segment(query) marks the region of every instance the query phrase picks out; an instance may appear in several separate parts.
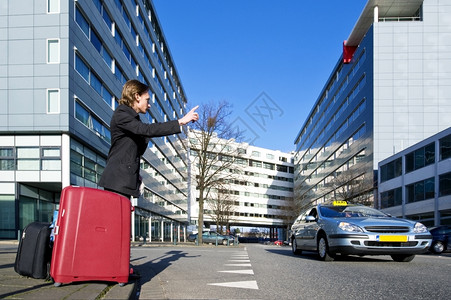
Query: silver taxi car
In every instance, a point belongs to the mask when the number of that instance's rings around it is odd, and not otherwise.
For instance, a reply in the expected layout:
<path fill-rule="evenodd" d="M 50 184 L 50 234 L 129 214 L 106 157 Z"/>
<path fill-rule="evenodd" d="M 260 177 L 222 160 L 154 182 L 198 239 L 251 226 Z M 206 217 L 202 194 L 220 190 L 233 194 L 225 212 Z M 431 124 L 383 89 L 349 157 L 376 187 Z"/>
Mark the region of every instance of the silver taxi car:
<path fill-rule="evenodd" d="M 320 259 L 326 261 L 332 261 L 337 254 L 346 255 L 390 255 L 394 261 L 403 262 L 408 262 L 414 259 L 415 255 L 426 252 L 431 244 L 432 236 L 424 225 L 418 222 L 392 217 L 380 211 L 366 206 L 349 204 L 344 201 L 335 201 L 330 204 L 320 204 L 309 208 L 301 213 L 291 227 L 291 238 L 292 250 L 294 254 L 299 254 L 304 250 L 318 252 Z"/>

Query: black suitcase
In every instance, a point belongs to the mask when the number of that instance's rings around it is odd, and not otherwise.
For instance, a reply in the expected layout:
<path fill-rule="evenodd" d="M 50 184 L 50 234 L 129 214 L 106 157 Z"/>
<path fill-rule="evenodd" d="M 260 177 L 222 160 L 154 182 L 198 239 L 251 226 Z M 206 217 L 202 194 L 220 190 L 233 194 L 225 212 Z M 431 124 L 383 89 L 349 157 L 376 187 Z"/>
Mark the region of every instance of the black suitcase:
<path fill-rule="evenodd" d="M 51 259 L 52 249 L 50 245 L 50 236 L 51 232 L 50 223 L 40 222 L 33 222 L 25 227 L 18 247 L 14 268 L 17 273 L 21 275 L 39 279 L 47 278 L 49 273 L 49 266 Z"/>

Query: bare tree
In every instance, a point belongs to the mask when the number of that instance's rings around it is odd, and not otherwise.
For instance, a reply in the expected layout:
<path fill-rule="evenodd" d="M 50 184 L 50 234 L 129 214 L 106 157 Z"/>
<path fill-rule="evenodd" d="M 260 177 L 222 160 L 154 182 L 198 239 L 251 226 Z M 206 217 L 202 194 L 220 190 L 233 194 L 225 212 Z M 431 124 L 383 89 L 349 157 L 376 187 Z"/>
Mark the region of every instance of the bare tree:
<path fill-rule="evenodd" d="M 216 226 L 218 233 L 223 234 L 222 228 L 225 227 L 229 230 L 229 225 L 233 218 L 234 218 L 235 206 L 234 202 L 236 198 L 227 187 L 221 186 L 221 188 L 216 190 L 214 196 L 210 197 L 207 201 L 208 208 L 211 212 L 209 215 L 216 224 Z"/>
<path fill-rule="evenodd" d="M 198 240 L 200 245 L 202 242 L 202 235 L 204 207 L 204 200 L 208 199 L 212 190 L 222 185 L 223 183 L 241 176 L 238 166 L 243 165 L 246 161 L 240 157 L 246 152 L 241 147 L 245 144 L 239 144 L 242 137 L 242 132 L 237 128 L 228 123 L 228 118 L 231 114 L 231 107 L 229 103 L 224 102 L 201 105 L 198 110 L 200 118 L 192 127 L 189 133 L 189 140 L 191 163 L 193 167 L 191 173 L 199 193 L 198 200 L 199 205 L 198 224 Z"/>

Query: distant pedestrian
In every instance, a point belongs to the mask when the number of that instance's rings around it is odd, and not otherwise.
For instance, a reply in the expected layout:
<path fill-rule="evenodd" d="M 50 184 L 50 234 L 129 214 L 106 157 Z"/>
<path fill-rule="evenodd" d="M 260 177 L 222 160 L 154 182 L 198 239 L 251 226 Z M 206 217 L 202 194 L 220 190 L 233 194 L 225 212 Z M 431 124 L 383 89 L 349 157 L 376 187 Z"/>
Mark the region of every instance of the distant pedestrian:
<path fill-rule="evenodd" d="M 162 123 L 147 124 L 142 122 L 139 117 L 140 113 L 145 114 L 150 105 L 149 87 L 137 80 L 128 80 L 123 87 L 122 95 L 118 106 L 113 114 L 110 125 L 111 135 L 111 145 L 107 159 L 107 163 L 99 183 L 106 190 L 115 192 L 123 195 L 127 197 L 140 197 L 140 192 L 141 178 L 139 174 L 140 164 L 140 159 L 146 150 L 150 138 L 165 136 L 176 134 L 181 132 L 181 126 L 198 120 L 199 116 L 196 110 L 198 106 L 195 107 L 179 120 L 175 120 Z"/>

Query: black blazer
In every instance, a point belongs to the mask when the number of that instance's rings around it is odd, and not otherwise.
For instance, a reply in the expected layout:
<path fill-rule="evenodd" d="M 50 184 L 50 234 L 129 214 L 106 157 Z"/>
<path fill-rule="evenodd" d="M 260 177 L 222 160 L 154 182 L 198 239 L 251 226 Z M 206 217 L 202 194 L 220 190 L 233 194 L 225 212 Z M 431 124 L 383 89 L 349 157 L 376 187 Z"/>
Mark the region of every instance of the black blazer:
<path fill-rule="evenodd" d="M 110 125 L 111 135 L 111 145 L 108 156 L 106 166 L 99 182 L 99 186 L 124 194 L 139 197 L 140 193 L 139 189 L 140 183 L 139 178 L 140 158 L 144 153 L 147 148 L 149 138 L 165 136 L 182 132 L 178 120 L 161 123 L 146 124 L 141 121 L 138 114 L 130 107 L 126 105 L 119 105 L 113 114 Z"/>

